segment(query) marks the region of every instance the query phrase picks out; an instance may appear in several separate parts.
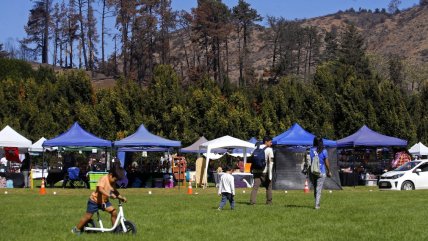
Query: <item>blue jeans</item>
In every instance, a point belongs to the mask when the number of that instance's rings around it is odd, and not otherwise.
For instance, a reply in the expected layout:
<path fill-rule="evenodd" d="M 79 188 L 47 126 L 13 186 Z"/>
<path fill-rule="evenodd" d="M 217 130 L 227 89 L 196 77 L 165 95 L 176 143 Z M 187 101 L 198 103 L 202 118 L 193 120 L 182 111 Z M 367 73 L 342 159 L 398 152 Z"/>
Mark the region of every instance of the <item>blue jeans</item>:
<path fill-rule="evenodd" d="M 235 206 L 234 195 L 233 195 L 230 193 L 223 192 L 222 194 L 222 198 L 219 206 L 220 210 L 221 208 L 222 210 L 225 205 L 227 200 L 229 200 L 230 205 L 232 210 L 233 210 Z"/>

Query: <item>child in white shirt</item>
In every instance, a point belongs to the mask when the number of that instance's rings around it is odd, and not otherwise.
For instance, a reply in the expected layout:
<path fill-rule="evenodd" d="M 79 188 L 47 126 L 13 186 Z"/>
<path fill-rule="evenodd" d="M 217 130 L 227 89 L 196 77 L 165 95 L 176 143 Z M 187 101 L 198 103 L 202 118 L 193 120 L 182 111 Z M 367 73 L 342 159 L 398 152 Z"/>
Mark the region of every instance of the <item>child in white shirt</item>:
<path fill-rule="evenodd" d="M 235 194 L 235 191 L 234 178 L 232 175 L 232 171 L 229 167 L 225 167 L 224 170 L 225 172 L 221 177 L 219 185 L 218 193 L 219 197 L 221 195 L 222 197 L 218 210 L 222 210 L 226 203 L 226 200 L 228 200 L 230 204 L 231 208 L 231 210 L 234 210 L 235 204 L 234 198 Z"/>

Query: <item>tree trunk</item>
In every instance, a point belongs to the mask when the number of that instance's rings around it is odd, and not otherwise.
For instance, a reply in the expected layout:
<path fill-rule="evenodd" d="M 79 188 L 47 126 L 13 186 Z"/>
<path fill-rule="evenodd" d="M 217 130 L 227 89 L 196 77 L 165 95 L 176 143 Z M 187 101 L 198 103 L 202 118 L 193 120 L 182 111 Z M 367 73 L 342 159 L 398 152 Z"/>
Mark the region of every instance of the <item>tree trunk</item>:
<path fill-rule="evenodd" d="M 44 2 L 45 4 L 44 21 L 44 32 L 43 37 L 42 56 L 42 63 L 48 63 L 48 52 L 49 34 L 49 20 L 50 22 L 49 14 L 50 16 L 49 9 L 49 0 L 45 0 Z"/>
<path fill-rule="evenodd" d="M 83 17 L 83 0 L 78 0 L 79 13 L 80 29 L 81 47 L 81 51 L 79 48 L 79 53 L 80 51 L 83 55 L 84 62 L 85 66 L 85 69 L 88 69 L 88 63 L 86 50 L 85 41 L 84 25 L 85 25 Z M 79 65 L 81 68 L 81 64 L 79 61 Z"/>
<path fill-rule="evenodd" d="M 69 43 L 69 49 L 70 47 L 69 56 L 70 63 L 69 67 L 72 68 L 73 68 L 73 44 L 74 38 L 73 33 L 71 29 L 71 20 L 69 20 L 69 33 L 68 37 Z"/>
<path fill-rule="evenodd" d="M 104 38 L 105 30 L 105 18 L 106 0 L 103 0 L 102 10 L 102 14 L 101 19 L 102 17 L 101 35 L 101 60 L 103 71 L 105 67 L 105 42 Z"/>
<path fill-rule="evenodd" d="M 88 32 L 87 30 L 88 46 L 88 55 L 89 53 L 88 65 L 87 69 L 88 69 L 91 71 L 93 71 L 94 67 L 94 54 L 93 37 L 95 37 L 91 34 L 96 32 L 93 32 L 93 28 L 95 28 L 95 27 L 91 21 L 92 20 L 90 15 L 92 11 L 91 6 L 90 0 L 87 0 L 87 13 L 88 11 L 87 20 L 88 25 L 87 23 Z"/>
<path fill-rule="evenodd" d="M 58 30 L 59 27 L 57 23 L 55 31 L 54 44 L 53 62 L 52 64 L 55 66 L 57 65 L 58 45 L 58 35 L 59 37 Z"/>

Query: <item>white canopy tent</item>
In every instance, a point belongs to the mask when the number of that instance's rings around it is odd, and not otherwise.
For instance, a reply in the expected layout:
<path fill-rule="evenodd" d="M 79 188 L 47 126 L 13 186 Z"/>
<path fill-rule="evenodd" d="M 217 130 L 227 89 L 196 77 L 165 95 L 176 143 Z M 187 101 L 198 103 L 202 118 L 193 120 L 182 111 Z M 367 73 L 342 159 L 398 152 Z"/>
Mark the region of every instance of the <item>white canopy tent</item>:
<path fill-rule="evenodd" d="M 42 147 L 43 142 L 47 140 L 46 138 L 42 137 L 29 148 L 29 152 L 42 152 L 44 151 L 43 146 Z"/>
<path fill-rule="evenodd" d="M 424 155 L 428 155 L 428 147 L 423 144 L 420 142 L 412 146 L 409 150 L 410 153 L 414 155 L 420 155 L 418 156 Z"/>
<path fill-rule="evenodd" d="M 246 163 L 247 159 L 247 148 L 249 149 L 250 148 L 254 149 L 255 145 L 252 143 L 236 138 L 227 135 L 222 137 L 221 137 L 204 143 L 199 146 L 200 153 L 203 153 L 203 150 L 206 150 L 207 157 L 204 175 L 207 176 L 207 172 L 211 153 L 212 150 L 218 148 L 242 148 L 243 150 L 244 155 L 243 156 L 244 160 L 244 164 Z"/>
<path fill-rule="evenodd" d="M 28 139 L 23 136 L 7 125 L 4 129 L 0 131 L 0 147 L 16 147 L 20 149 L 30 148 L 32 144 L 32 142 Z"/>

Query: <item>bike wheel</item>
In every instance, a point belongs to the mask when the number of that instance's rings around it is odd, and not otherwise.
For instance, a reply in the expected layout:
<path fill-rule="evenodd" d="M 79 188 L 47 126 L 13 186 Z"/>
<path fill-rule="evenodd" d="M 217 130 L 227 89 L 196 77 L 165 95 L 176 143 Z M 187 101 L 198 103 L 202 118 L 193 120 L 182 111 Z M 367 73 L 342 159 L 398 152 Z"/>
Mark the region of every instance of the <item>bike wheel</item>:
<path fill-rule="evenodd" d="M 125 226 L 127 230 L 127 232 L 124 232 L 122 227 L 120 223 L 116 229 L 115 228 L 115 233 L 132 233 L 133 235 L 137 232 L 135 224 L 134 225 L 131 221 L 125 220 L 127 221 L 124 221 Z"/>
<path fill-rule="evenodd" d="M 94 219 L 90 219 L 84 226 L 83 228 L 83 232 L 89 233 L 93 233 L 96 231 L 89 230 L 85 231 L 85 227 L 96 228 L 96 223 L 92 220 Z"/>

